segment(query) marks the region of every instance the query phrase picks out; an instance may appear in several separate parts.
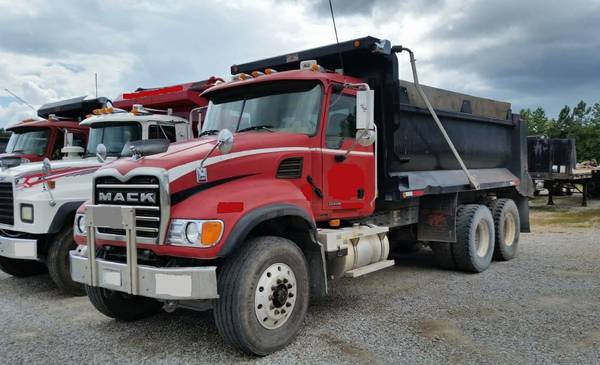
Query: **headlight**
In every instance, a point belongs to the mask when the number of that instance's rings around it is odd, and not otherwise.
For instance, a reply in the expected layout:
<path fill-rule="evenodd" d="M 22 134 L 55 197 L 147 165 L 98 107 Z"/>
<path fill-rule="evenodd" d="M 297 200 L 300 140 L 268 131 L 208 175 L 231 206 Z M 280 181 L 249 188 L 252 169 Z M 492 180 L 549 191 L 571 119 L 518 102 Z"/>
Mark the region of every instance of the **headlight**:
<path fill-rule="evenodd" d="M 33 205 L 29 204 L 21 204 L 20 207 L 20 211 L 21 221 L 25 223 L 33 223 L 34 219 L 34 214 Z"/>
<path fill-rule="evenodd" d="M 85 235 L 86 233 L 85 218 L 85 214 L 76 214 L 74 224 L 74 228 L 75 234 L 81 235 Z"/>
<path fill-rule="evenodd" d="M 218 220 L 194 220 L 172 219 L 170 225 L 167 237 L 167 243 L 172 245 L 192 247 L 211 247 L 217 244 L 222 236 L 224 225 L 222 221 Z"/>

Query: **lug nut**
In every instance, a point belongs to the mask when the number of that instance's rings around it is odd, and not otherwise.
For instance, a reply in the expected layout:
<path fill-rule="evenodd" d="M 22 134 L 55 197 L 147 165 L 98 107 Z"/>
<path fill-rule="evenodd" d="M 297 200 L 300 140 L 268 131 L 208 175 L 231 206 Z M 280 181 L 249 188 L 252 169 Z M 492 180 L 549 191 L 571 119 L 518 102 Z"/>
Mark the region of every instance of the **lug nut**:
<path fill-rule="evenodd" d="M 275 312 L 275 315 L 279 315 L 280 311 L 279 313 L 279 310 L 275 310 L 274 314 Z"/>
<path fill-rule="evenodd" d="M 292 284 L 288 284 L 287 287 L 289 289 L 291 289 L 293 287 Z"/>
<path fill-rule="evenodd" d="M 277 279 L 277 284 L 281 284 L 282 283 L 281 279 Z"/>
<path fill-rule="evenodd" d="M 291 303 L 288 302 L 284 305 L 287 307 L 291 307 Z"/>
<path fill-rule="evenodd" d="M 281 312 L 281 314 L 285 314 L 286 313 L 285 309 L 282 309 Z"/>
<path fill-rule="evenodd" d="M 287 283 L 289 281 L 287 279 L 283 279 L 283 283 Z"/>
<path fill-rule="evenodd" d="M 290 293 L 288 294 L 289 298 L 291 298 L 295 295 L 292 293 Z"/>

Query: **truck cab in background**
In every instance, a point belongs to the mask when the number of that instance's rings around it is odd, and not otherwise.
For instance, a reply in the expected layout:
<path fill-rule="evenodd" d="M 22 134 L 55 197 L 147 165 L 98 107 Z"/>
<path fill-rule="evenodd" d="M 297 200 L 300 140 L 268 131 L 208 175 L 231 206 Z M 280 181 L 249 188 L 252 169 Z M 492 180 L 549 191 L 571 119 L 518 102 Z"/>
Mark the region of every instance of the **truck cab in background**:
<path fill-rule="evenodd" d="M 90 129 L 85 157 L 77 160 L 47 161 L 19 166 L 0 172 L 0 269 L 14 276 L 26 276 L 36 274 L 47 268 L 52 278 L 64 292 L 76 295 L 84 294 L 82 286 L 72 281 L 69 272 L 68 251 L 75 247 L 73 239 L 73 221 L 76 209 L 92 196 L 92 175 L 99 167 L 121 157 L 122 153 L 129 154 L 135 141 L 146 140 L 159 141 L 161 145 L 187 140 L 194 137 L 194 129 L 188 118 L 193 111 L 206 106 L 208 101 L 199 95 L 203 89 L 212 86 L 214 78 L 206 82 L 192 83 L 123 94 L 113 102 L 111 107 L 104 107 L 90 111 L 90 115 L 80 123 L 82 128 Z"/>
<path fill-rule="evenodd" d="M 23 163 L 38 162 L 47 158 L 51 160 L 60 160 L 66 153 L 70 156 L 82 155 L 85 151 L 88 135 L 88 128 L 79 124 L 92 110 L 106 106 L 108 99 L 104 98 L 90 99 L 83 97 L 70 99 L 42 105 L 37 113 L 41 119 L 27 119 L 6 129 L 11 132 L 11 134 L 4 153 L 0 154 L 0 167 L 5 168 L 17 166 Z M 66 147 L 76 147 L 63 150 Z"/>

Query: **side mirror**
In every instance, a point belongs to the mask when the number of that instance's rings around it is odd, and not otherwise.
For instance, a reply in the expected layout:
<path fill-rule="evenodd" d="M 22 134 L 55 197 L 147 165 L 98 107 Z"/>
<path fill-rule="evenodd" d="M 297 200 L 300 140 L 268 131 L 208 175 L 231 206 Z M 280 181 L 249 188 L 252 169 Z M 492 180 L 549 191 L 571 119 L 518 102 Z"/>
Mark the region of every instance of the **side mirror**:
<path fill-rule="evenodd" d="M 374 130 L 357 130 L 355 137 L 355 142 L 364 147 L 372 145 L 375 142 L 376 138 L 376 134 Z"/>
<path fill-rule="evenodd" d="M 221 153 L 226 154 L 230 152 L 233 147 L 234 142 L 234 138 L 233 134 L 230 130 L 226 129 L 222 129 L 219 133 L 217 137 L 218 143 L 218 147 L 221 152 Z"/>
<path fill-rule="evenodd" d="M 96 149 L 96 156 L 98 160 L 100 163 L 104 163 L 106 161 L 107 155 L 107 150 L 105 145 L 103 144 L 99 144 Z"/>
<path fill-rule="evenodd" d="M 48 175 L 51 173 L 51 165 L 50 161 L 47 157 L 43 159 L 42 168 L 43 174 L 47 176 Z"/>
<path fill-rule="evenodd" d="M 356 130 L 374 130 L 374 90 L 358 90 L 356 97 Z"/>

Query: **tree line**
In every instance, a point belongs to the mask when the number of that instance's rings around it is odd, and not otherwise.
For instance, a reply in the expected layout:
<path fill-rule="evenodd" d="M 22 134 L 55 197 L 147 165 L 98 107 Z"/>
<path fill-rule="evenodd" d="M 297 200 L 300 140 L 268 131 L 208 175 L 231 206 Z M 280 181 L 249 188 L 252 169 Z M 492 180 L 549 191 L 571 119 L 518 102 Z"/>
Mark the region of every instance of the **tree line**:
<path fill-rule="evenodd" d="M 521 115 L 524 120 L 528 122 L 528 131 L 530 136 L 544 136 L 550 138 L 573 138 L 576 142 L 577 158 L 579 162 L 593 160 L 600 162 L 600 102 L 595 103 L 593 106 L 588 106 L 586 102 L 580 101 L 577 105 L 572 108 L 566 105 L 561 109 L 557 119 L 547 117 L 544 109 L 541 106 L 534 110 L 528 109 L 521 110 Z"/>

